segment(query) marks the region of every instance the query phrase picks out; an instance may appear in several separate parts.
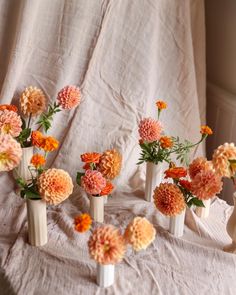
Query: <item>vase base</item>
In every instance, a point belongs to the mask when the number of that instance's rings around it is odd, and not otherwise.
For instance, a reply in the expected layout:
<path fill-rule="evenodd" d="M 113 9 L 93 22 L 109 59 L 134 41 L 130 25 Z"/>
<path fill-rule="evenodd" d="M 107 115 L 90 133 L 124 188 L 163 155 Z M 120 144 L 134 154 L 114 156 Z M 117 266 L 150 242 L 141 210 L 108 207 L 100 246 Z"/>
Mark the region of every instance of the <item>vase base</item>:
<path fill-rule="evenodd" d="M 236 254 L 236 243 L 234 242 L 231 243 L 231 244 L 224 247 L 223 250 L 225 252 L 232 253 Z"/>

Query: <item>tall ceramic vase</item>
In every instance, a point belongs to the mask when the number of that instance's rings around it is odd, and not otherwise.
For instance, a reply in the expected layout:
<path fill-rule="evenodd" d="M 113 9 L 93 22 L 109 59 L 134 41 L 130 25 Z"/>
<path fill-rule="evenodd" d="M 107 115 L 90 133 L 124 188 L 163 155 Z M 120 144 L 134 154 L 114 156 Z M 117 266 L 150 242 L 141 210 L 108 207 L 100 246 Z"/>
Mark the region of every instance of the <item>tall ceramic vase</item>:
<path fill-rule="evenodd" d="M 111 264 L 107 265 L 97 264 L 97 284 L 101 287 L 107 287 L 111 286 L 114 282 L 115 266 Z"/>
<path fill-rule="evenodd" d="M 207 218 L 209 215 L 210 211 L 211 199 L 203 201 L 203 203 L 205 207 L 196 207 L 195 212 L 198 217 L 203 218 Z"/>
<path fill-rule="evenodd" d="M 162 180 L 162 167 L 161 163 L 157 165 L 156 165 L 151 162 L 147 162 L 146 165 L 146 174 L 145 193 L 145 197 L 146 201 L 151 202 L 153 198 L 153 192 L 156 186 L 159 186 Z"/>
<path fill-rule="evenodd" d="M 226 252 L 235 253 L 236 255 L 236 191 L 233 195 L 234 204 L 234 208 L 232 213 L 228 221 L 226 228 L 227 232 L 232 240 L 232 242 L 231 244 L 224 247 L 223 250 Z"/>
<path fill-rule="evenodd" d="M 28 239 L 29 243 L 33 246 L 42 246 L 47 243 L 47 222 L 46 203 L 42 200 L 41 199 L 35 200 L 31 199 L 27 199 L 26 204 L 27 202 L 27 207 L 28 229 Z"/>
<path fill-rule="evenodd" d="M 169 232 L 175 236 L 176 237 L 181 237 L 183 235 L 184 229 L 184 225 L 186 209 L 184 209 L 179 215 L 172 217 L 170 217 L 169 228 Z"/>
<path fill-rule="evenodd" d="M 14 177 L 17 178 L 19 177 L 24 179 L 27 183 L 28 180 L 29 182 L 31 178 L 31 174 L 28 168 L 29 165 L 30 167 L 30 162 L 33 155 L 33 147 L 27 147 L 22 149 L 22 158 L 20 163 L 18 167 L 16 168 L 15 169 L 14 173 Z"/>
<path fill-rule="evenodd" d="M 99 222 L 104 222 L 104 201 L 103 196 L 92 196 L 91 194 L 90 199 L 90 214 L 94 221 Z"/>

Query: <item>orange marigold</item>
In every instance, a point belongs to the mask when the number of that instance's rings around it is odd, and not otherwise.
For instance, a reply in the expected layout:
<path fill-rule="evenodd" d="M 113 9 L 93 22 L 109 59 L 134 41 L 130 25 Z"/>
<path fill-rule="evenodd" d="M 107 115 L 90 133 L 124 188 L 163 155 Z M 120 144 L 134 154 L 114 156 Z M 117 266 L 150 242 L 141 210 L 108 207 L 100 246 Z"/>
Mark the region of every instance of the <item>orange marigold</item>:
<path fill-rule="evenodd" d="M 31 159 L 31 162 L 30 163 L 36 168 L 38 168 L 44 165 L 45 165 L 46 161 L 46 160 L 43 156 L 39 154 L 35 154 Z"/>
<path fill-rule="evenodd" d="M 109 195 L 112 191 L 114 187 L 111 182 L 107 182 L 105 187 L 104 187 L 100 193 L 100 196 L 105 196 Z"/>
<path fill-rule="evenodd" d="M 43 142 L 41 146 L 42 150 L 43 148 L 45 152 L 50 152 L 56 150 L 58 148 L 59 144 L 58 139 L 57 141 L 54 137 L 49 136 L 45 138 L 44 138 Z"/>
<path fill-rule="evenodd" d="M 18 108 L 14 105 L 2 104 L 4 105 L 0 105 L 0 111 L 6 110 L 16 112 L 18 112 Z"/>
<path fill-rule="evenodd" d="M 165 149 L 167 148 L 171 148 L 173 146 L 173 142 L 171 138 L 167 136 L 162 136 L 160 139 L 160 143 L 161 147 Z"/>
<path fill-rule="evenodd" d="M 42 144 L 43 144 L 44 138 L 43 134 L 39 131 L 32 131 L 31 136 L 31 141 L 32 145 L 37 147 L 40 148 L 41 148 Z"/>
<path fill-rule="evenodd" d="M 191 182 L 187 180 L 183 179 L 181 179 L 180 181 L 179 179 L 179 184 L 185 189 L 188 191 L 191 191 Z"/>
<path fill-rule="evenodd" d="M 83 232 L 85 232 L 90 229 L 92 222 L 92 220 L 89 214 L 85 213 L 75 217 L 74 221 L 75 225 L 75 230 L 82 233 Z"/>
<path fill-rule="evenodd" d="M 172 167 L 170 168 L 164 172 L 165 174 L 165 178 L 169 178 L 178 179 L 186 176 L 187 174 L 187 170 L 185 168 L 181 167 Z"/>
<path fill-rule="evenodd" d="M 206 125 L 202 125 L 201 128 L 200 133 L 203 135 L 212 135 L 213 133 L 212 129 L 208 126 Z"/>
<path fill-rule="evenodd" d="M 157 100 L 156 105 L 159 110 L 166 109 L 167 108 L 167 104 L 163 101 L 158 101 Z"/>
<path fill-rule="evenodd" d="M 81 155 L 81 158 L 82 162 L 89 163 L 99 163 L 99 162 L 101 155 L 101 154 L 94 152 L 92 153 L 85 153 Z"/>

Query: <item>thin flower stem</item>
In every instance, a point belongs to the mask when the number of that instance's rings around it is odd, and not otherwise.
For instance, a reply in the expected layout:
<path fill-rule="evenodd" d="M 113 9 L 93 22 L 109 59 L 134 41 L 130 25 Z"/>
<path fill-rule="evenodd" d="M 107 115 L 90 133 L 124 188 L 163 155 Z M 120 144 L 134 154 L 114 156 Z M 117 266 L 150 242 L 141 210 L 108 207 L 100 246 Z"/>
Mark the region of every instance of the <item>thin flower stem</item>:
<path fill-rule="evenodd" d="M 29 120 L 28 121 L 27 128 L 31 127 L 30 126 L 31 119 L 32 117 L 32 113 L 30 113 Z"/>

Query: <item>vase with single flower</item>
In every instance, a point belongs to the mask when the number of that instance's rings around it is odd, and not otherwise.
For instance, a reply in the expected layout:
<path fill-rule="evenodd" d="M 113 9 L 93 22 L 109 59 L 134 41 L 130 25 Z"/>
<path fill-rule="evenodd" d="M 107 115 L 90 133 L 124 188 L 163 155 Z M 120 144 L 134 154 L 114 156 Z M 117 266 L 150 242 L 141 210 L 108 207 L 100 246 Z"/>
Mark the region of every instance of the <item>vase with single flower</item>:
<path fill-rule="evenodd" d="M 89 196 L 90 202 L 90 214 L 93 220 L 97 222 L 104 222 L 104 196 L 95 196 L 91 195 Z"/>
<path fill-rule="evenodd" d="M 106 265 L 97 263 L 97 275 L 96 277 L 97 285 L 101 287 L 107 287 L 111 286 L 114 282 L 115 274 L 115 265 L 113 264 L 108 264 Z"/>
<path fill-rule="evenodd" d="M 223 250 L 226 252 L 235 253 L 236 255 L 236 191 L 233 195 L 234 206 L 233 211 L 228 221 L 226 228 L 228 234 L 232 240 L 232 242 L 231 244 L 224 247 Z"/>
<path fill-rule="evenodd" d="M 145 192 L 145 197 L 146 201 L 151 202 L 152 200 L 153 192 L 156 186 L 159 186 L 160 182 L 161 184 L 162 176 L 162 165 L 161 163 L 157 164 L 157 165 L 151 162 L 147 162 L 146 165 L 146 173 Z"/>

